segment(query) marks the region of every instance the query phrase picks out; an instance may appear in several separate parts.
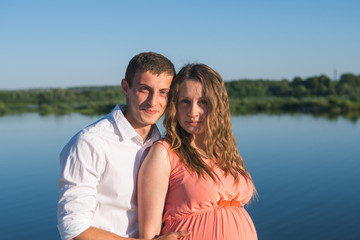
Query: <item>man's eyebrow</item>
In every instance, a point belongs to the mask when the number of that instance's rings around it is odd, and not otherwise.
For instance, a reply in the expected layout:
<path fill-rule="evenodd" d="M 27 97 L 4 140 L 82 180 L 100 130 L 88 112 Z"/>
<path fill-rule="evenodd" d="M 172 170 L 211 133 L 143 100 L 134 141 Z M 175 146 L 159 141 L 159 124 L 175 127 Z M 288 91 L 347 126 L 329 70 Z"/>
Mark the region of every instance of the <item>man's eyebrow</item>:
<path fill-rule="evenodd" d="M 146 87 L 152 89 L 149 85 L 145 84 L 139 84 L 138 87 Z"/>

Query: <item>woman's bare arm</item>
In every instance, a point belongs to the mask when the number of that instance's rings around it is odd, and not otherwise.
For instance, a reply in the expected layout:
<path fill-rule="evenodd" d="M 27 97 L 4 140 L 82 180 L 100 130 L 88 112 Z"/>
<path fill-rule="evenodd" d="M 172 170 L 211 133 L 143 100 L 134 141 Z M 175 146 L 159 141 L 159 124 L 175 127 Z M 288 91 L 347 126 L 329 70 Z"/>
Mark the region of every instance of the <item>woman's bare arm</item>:
<path fill-rule="evenodd" d="M 162 221 L 162 216 L 164 208 L 165 200 L 168 188 L 169 178 L 171 168 L 168 153 L 165 147 L 160 144 L 153 145 L 141 166 L 138 177 L 138 203 L 139 225 L 139 233 L 141 238 L 151 239 L 160 234 Z"/>

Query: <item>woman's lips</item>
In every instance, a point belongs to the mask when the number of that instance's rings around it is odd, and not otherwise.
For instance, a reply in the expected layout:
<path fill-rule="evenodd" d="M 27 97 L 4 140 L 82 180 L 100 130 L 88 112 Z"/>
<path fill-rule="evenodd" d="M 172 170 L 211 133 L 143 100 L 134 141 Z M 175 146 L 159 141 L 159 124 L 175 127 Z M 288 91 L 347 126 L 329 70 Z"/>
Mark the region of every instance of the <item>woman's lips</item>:
<path fill-rule="evenodd" d="M 186 121 L 187 124 L 191 126 L 197 126 L 202 123 L 201 122 L 201 121 Z"/>

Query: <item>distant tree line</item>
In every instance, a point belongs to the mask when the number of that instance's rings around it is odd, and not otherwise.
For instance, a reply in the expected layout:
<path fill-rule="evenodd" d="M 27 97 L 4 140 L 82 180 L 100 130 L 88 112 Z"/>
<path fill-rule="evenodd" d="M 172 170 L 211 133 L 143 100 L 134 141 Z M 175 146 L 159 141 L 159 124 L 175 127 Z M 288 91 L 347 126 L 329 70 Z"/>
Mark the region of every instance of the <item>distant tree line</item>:
<path fill-rule="evenodd" d="M 62 89 L 64 88 L 42 89 L 17 90 L 7 91 L 0 91 L 0 113 L 4 114 L 10 112 L 30 112 L 37 111 L 45 115 L 51 113 L 60 113 L 58 114 L 69 113 L 75 111 L 87 114 L 101 114 L 106 112 L 116 104 L 125 102 L 125 96 L 122 91 L 120 86 L 103 86 L 101 87 L 79 87 Z"/>
<path fill-rule="evenodd" d="M 293 97 L 300 98 L 312 96 L 313 97 L 336 96 L 351 96 L 358 97 L 360 93 L 360 75 L 356 75 L 348 73 L 341 76 L 339 81 L 333 81 L 325 75 L 310 77 L 304 80 L 299 77 L 295 77 L 291 82 L 287 80 L 276 81 L 266 80 L 237 80 L 229 82 L 225 82 L 229 96 L 233 98 L 256 97 L 263 97 L 267 96 L 278 97 Z"/>
<path fill-rule="evenodd" d="M 299 77 L 295 77 L 291 82 L 287 80 L 276 81 L 272 80 L 249 80 L 243 79 L 225 83 L 229 95 L 231 108 L 233 113 L 245 113 L 266 112 L 270 113 L 277 112 L 308 112 L 316 114 L 324 113 L 343 114 L 356 114 L 358 117 L 360 110 L 360 75 L 356 75 L 349 73 L 341 75 L 339 81 L 333 81 L 325 75 L 316 76 L 303 79 Z"/>
<path fill-rule="evenodd" d="M 338 81 L 333 81 L 325 75 L 316 76 L 303 79 L 299 77 L 295 77 L 292 81 L 284 80 L 262 80 L 264 79 L 252 80 L 244 79 L 225 82 L 230 101 L 232 114 L 242 114 L 262 112 L 272 113 L 283 112 L 308 112 L 316 114 L 319 113 L 350 114 L 355 113 L 359 117 L 360 107 L 360 75 L 348 73 L 342 75 Z M 102 114 L 108 112 L 118 103 L 125 103 L 125 96 L 122 91 L 120 86 L 105 86 L 101 87 L 89 87 L 40 89 L 0 91 L 0 115 L 13 112 L 39 112 L 42 114 L 48 114 L 53 113 L 64 114 L 76 111 L 86 114 Z"/>

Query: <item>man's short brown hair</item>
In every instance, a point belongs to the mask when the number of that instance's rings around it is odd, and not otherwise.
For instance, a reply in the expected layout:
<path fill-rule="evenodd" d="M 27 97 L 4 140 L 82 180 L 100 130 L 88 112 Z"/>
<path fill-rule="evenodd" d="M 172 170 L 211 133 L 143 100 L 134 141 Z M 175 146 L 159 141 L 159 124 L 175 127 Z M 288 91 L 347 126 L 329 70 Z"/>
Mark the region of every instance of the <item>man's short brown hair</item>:
<path fill-rule="evenodd" d="M 170 75 L 175 76 L 175 69 L 173 63 L 168 59 L 162 55 L 157 53 L 151 52 L 143 52 L 133 57 L 130 61 L 126 70 L 125 79 L 131 88 L 134 77 L 137 72 L 143 72 L 150 71 L 150 73 L 158 75 L 162 73 L 166 73 Z"/>

